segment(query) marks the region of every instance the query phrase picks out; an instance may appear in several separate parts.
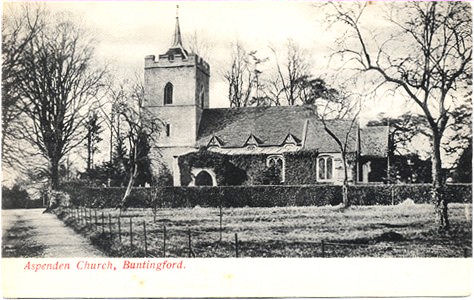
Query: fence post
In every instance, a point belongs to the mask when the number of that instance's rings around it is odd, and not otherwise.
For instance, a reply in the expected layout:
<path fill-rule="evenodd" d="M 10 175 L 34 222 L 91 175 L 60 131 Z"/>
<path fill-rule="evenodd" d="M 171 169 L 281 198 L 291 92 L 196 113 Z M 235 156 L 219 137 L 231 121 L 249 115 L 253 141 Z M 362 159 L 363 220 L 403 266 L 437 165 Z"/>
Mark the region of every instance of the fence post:
<path fill-rule="evenodd" d="M 102 234 L 106 233 L 105 232 L 105 223 L 104 218 L 104 214 L 102 211 L 101 216 L 102 221 L 101 224 L 102 230 Z"/>
<path fill-rule="evenodd" d="M 195 255 L 192 249 L 191 233 L 190 229 L 188 229 L 188 245 L 189 253 L 189 257 L 195 257 Z"/>
<path fill-rule="evenodd" d="M 239 257 L 239 249 L 238 240 L 238 236 L 236 232 L 235 234 L 235 253 L 236 257 Z"/>
<path fill-rule="evenodd" d="M 163 225 L 163 257 L 166 257 L 166 237 L 167 239 L 166 232 L 166 225 Z"/>
<path fill-rule="evenodd" d="M 219 229 L 220 227 L 219 234 L 220 234 L 219 237 L 219 242 L 222 242 L 222 201 L 220 201 L 220 225 Z"/>
<path fill-rule="evenodd" d="M 133 231 L 132 224 L 133 220 L 132 222 L 132 217 L 130 217 L 130 246 L 133 247 Z"/>
<path fill-rule="evenodd" d="M 325 243 L 323 239 L 321 242 L 321 256 L 324 257 L 325 257 Z"/>
<path fill-rule="evenodd" d="M 112 237 L 112 227 L 111 216 L 109 213 L 108 217 L 109 223 L 109 232 Z"/>
<path fill-rule="evenodd" d="M 76 208 L 74 213 L 74 217 L 77 224 L 78 222 L 78 218 L 79 220 L 78 215 L 78 208 Z"/>
<path fill-rule="evenodd" d="M 147 238 L 146 223 L 144 219 L 143 223 L 144 239 L 145 245 L 144 243 L 145 249 L 145 257 L 147 257 L 147 252 L 148 254 L 147 247 Z"/>
<path fill-rule="evenodd" d="M 120 244 L 122 242 L 121 233 L 121 223 L 120 216 L 117 217 L 118 221 L 118 232 Z"/>
<path fill-rule="evenodd" d="M 98 224 L 97 211 L 98 210 L 94 209 L 95 219 L 95 223 L 96 231 L 98 228 Z"/>

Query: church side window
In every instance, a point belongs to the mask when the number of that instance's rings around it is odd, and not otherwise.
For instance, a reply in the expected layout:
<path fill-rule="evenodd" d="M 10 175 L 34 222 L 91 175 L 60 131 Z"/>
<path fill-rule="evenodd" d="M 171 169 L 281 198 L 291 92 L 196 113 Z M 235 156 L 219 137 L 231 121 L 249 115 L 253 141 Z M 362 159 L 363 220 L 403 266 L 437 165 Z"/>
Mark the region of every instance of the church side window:
<path fill-rule="evenodd" d="M 317 165 L 317 176 L 318 181 L 329 181 L 333 179 L 333 161 L 332 157 L 328 156 L 323 156 L 318 158 Z"/>
<path fill-rule="evenodd" d="M 170 129 L 170 124 L 166 124 L 166 136 L 169 137 L 170 137 L 171 131 L 170 133 L 171 127 Z"/>
<path fill-rule="evenodd" d="M 267 167 L 272 169 L 275 173 L 280 179 L 280 182 L 285 182 L 285 163 L 284 159 L 282 155 L 272 155 L 267 157 L 266 164 Z"/>
<path fill-rule="evenodd" d="M 172 104 L 173 102 L 173 85 L 169 82 L 168 82 L 165 87 L 164 94 L 164 104 Z"/>

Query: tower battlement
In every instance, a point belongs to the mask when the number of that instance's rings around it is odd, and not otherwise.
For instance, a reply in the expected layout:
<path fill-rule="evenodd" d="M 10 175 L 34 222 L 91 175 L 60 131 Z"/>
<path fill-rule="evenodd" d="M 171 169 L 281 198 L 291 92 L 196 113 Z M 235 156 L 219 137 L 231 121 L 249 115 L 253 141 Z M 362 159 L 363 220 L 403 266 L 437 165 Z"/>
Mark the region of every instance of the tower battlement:
<path fill-rule="evenodd" d="M 202 58 L 196 54 L 190 54 L 186 56 L 180 54 L 176 55 L 171 54 L 174 57 L 170 57 L 170 54 L 162 54 L 158 56 L 157 60 L 155 55 L 149 55 L 145 57 L 145 69 L 154 68 L 179 67 L 191 67 L 195 66 L 208 75 L 210 75 L 210 67 L 208 63 Z"/>

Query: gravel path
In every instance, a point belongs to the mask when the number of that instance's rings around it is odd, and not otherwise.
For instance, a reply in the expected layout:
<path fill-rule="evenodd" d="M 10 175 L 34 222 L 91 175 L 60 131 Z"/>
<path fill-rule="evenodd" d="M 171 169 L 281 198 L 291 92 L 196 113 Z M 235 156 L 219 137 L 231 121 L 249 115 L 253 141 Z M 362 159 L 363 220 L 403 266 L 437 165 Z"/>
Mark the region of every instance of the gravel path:
<path fill-rule="evenodd" d="M 2 255 L 5 257 L 104 257 L 105 255 L 90 244 L 87 239 L 74 232 L 71 228 L 67 227 L 53 214 L 47 213 L 43 214 L 44 209 L 16 209 L 14 210 L 2 210 Z"/>

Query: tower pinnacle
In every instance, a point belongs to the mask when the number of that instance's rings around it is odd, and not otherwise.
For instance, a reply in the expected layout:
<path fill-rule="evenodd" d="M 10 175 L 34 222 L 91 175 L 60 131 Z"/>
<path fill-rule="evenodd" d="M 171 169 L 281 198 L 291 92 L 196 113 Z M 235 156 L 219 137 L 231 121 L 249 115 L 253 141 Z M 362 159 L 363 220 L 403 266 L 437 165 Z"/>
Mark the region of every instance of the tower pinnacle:
<path fill-rule="evenodd" d="M 173 43 L 171 48 L 183 48 L 182 44 L 182 40 L 181 35 L 179 23 L 179 5 L 177 5 L 176 8 L 176 22 L 174 36 Z"/>

